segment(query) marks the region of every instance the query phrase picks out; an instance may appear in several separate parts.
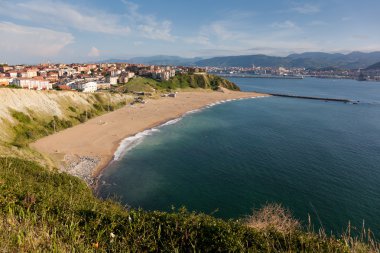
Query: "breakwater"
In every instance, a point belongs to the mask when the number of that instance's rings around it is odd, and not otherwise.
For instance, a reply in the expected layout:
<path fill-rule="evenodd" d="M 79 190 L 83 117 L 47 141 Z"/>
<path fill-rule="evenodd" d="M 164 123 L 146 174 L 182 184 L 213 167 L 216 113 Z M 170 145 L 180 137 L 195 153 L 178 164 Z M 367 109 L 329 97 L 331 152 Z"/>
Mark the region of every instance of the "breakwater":
<path fill-rule="evenodd" d="M 282 97 L 292 98 L 305 99 L 317 100 L 328 101 L 340 102 L 349 103 L 357 103 L 360 101 L 353 101 L 348 99 L 336 98 L 315 97 L 313 96 L 306 96 L 292 95 L 286 94 L 270 93 L 266 93 L 273 96 Z"/>

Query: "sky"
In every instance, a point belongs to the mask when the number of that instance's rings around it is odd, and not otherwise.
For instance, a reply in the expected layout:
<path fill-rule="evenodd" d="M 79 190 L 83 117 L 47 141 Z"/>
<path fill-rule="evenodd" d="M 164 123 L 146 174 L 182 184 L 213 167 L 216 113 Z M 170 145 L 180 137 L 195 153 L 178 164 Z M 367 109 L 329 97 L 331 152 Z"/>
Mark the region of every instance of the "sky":
<path fill-rule="evenodd" d="M 206 57 L 234 55 L 263 54 L 279 56 L 285 56 L 289 54 L 315 51 L 347 53 L 353 51 L 380 51 L 380 33 L 378 27 L 380 23 L 380 0 L 316 0 L 312 1 L 274 0 L 259 1 L 249 0 L 193 0 L 189 1 L 159 0 L 30 0 L 0 0 L 0 62 L 15 64 L 27 64 L 49 62 L 88 62 L 109 59 L 127 59 L 138 56 L 173 55 L 184 57 Z"/>

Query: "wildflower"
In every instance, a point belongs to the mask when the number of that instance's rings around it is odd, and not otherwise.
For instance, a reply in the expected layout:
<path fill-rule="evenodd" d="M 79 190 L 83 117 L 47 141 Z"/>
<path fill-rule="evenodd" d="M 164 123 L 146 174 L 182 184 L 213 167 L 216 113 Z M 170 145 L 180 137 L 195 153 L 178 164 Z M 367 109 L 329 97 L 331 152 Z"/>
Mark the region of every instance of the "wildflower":
<path fill-rule="evenodd" d="M 115 234 L 111 232 L 110 235 L 111 239 L 110 242 L 113 243 L 114 242 Z"/>
<path fill-rule="evenodd" d="M 99 249 L 99 243 L 97 242 L 95 243 L 93 243 L 93 247 L 97 249 L 98 247 Z"/>
<path fill-rule="evenodd" d="M 129 221 L 131 224 L 132 220 L 131 216 L 128 216 Z"/>

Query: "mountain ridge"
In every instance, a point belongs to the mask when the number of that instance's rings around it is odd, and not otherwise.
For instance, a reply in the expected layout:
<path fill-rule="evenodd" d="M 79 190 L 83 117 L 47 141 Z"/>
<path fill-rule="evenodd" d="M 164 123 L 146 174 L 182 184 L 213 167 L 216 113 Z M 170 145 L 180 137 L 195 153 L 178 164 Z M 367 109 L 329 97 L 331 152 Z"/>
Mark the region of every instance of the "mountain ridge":
<path fill-rule="evenodd" d="M 347 54 L 318 52 L 304 52 L 306 53 L 295 54 L 291 54 L 285 57 L 273 56 L 269 56 L 260 54 L 254 55 L 227 56 L 221 57 L 215 57 L 199 61 L 195 63 L 197 66 L 206 67 L 204 66 L 227 67 L 250 67 L 253 65 L 265 67 L 299 67 L 320 69 L 319 68 L 333 67 L 349 69 L 364 68 L 368 67 L 368 66 L 380 61 L 380 52 L 372 52 L 368 53 L 358 52 L 352 52 Z"/>

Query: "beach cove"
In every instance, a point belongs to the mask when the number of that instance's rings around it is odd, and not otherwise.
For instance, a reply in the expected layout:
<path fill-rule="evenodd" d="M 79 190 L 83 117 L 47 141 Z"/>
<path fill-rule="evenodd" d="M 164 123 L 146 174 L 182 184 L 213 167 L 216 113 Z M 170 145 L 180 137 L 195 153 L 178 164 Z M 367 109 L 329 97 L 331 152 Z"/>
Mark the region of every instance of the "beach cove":
<path fill-rule="evenodd" d="M 228 100 L 250 98 L 265 96 L 265 94 L 250 92 L 240 92 L 223 89 L 223 92 L 207 91 L 202 90 L 178 92 L 176 98 L 164 97 L 157 99 L 149 99 L 146 104 L 140 104 L 128 105 L 120 109 L 92 119 L 84 123 L 38 140 L 30 145 L 31 147 L 53 159 L 61 170 L 83 179 L 90 185 L 96 184 L 96 179 L 104 168 L 114 159 L 115 153 L 122 142 L 125 138 L 133 136 L 148 129 L 164 124 L 164 123 L 182 116 L 188 112 L 202 108 L 211 104 Z"/>

